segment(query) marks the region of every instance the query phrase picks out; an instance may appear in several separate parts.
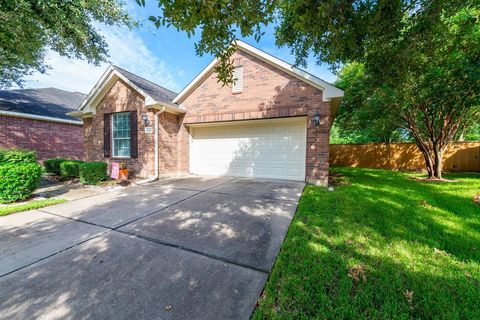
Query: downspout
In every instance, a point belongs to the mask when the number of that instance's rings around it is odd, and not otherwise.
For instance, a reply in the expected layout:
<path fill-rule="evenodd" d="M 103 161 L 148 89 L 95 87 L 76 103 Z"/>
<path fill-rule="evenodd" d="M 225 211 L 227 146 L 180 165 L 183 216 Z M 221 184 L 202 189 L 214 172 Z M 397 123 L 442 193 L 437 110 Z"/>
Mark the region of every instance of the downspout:
<path fill-rule="evenodd" d="M 161 111 L 158 111 L 154 113 L 154 133 L 155 137 L 154 138 L 155 144 L 154 151 L 155 149 L 154 160 L 154 180 L 157 180 L 159 177 L 159 154 L 158 156 L 159 149 L 158 142 L 159 144 L 158 134 L 159 118 L 159 114 L 165 111 L 165 107 L 162 107 Z"/>
<path fill-rule="evenodd" d="M 159 140 L 158 135 L 159 131 L 158 126 L 159 128 L 159 114 L 163 113 L 167 107 L 163 106 L 160 110 L 157 110 L 154 114 L 154 176 L 144 180 L 138 182 L 138 184 L 143 184 L 152 182 L 158 180 L 159 176 Z"/>

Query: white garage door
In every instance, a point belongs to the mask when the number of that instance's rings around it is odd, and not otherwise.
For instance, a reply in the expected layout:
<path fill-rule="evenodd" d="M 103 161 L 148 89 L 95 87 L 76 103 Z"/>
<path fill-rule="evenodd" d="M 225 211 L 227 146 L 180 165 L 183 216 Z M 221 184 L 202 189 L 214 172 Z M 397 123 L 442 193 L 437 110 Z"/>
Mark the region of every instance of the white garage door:
<path fill-rule="evenodd" d="M 306 118 L 288 118 L 290 119 L 264 120 L 241 122 L 224 125 L 199 126 L 190 128 L 191 137 L 190 146 L 190 173 L 204 175 L 222 175 L 246 177 L 298 180 L 303 181 L 305 177 L 306 139 Z"/>

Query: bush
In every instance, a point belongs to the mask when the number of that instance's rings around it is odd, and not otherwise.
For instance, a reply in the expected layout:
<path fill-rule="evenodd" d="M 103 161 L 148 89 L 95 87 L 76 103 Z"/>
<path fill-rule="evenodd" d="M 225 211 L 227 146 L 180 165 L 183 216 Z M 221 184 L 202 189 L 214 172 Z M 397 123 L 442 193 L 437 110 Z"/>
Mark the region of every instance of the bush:
<path fill-rule="evenodd" d="M 23 200 L 29 197 L 38 186 L 42 172 L 41 166 L 36 163 L 5 163 L 0 166 L 0 203 L 13 202 L 19 200 Z"/>
<path fill-rule="evenodd" d="M 27 150 L 12 149 L 10 150 L 1 150 L 0 153 L 0 162 L 5 163 L 36 163 L 37 161 L 37 156 L 35 151 Z"/>
<path fill-rule="evenodd" d="M 87 162 L 79 166 L 79 170 L 80 182 L 84 184 L 97 184 L 102 181 L 106 180 L 107 176 L 107 164 L 103 162 Z"/>
<path fill-rule="evenodd" d="M 65 179 L 76 178 L 80 177 L 79 176 L 79 166 L 85 162 L 78 160 L 67 160 L 60 163 L 60 167 L 61 177 Z"/>
<path fill-rule="evenodd" d="M 57 175 L 61 175 L 61 171 L 60 166 L 62 162 L 67 161 L 67 159 L 61 158 L 56 158 L 52 159 L 47 159 L 43 162 L 45 169 L 46 172 L 49 173 Z"/>

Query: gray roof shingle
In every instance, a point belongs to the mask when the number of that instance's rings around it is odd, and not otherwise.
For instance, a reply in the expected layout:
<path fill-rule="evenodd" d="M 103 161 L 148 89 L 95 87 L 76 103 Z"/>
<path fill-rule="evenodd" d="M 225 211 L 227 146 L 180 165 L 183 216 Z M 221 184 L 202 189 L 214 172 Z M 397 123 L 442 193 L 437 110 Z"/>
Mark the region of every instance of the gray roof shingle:
<path fill-rule="evenodd" d="M 143 78 L 121 68 L 117 66 L 112 66 L 130 81 L 154 99 L 159 102 L 171 102 L 177 95 L 177 93 L 163 87 Z"/>
<path fill-rule="evenodd" d="M 30 114 L 55 118 L 78 121 L 78 119 L 66 115 L 66 113 L 74 110 L 78 107 L 85 97 L 85 94 L 77 92 L 70 92 L 55 88 L 41 88 L 37 89 L 27 89 L 5 90 L 0 90 L 0 110 Z"/>

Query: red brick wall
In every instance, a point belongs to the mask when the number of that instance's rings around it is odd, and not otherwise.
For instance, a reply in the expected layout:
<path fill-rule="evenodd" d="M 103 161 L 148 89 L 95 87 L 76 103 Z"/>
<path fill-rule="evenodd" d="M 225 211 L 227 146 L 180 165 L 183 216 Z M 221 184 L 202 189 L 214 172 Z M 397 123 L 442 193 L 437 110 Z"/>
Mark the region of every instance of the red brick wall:
<path fill-rule="evenodd" d="M 132 174 L 142 177 L 147 177 L 153 175 L 154 169 L 154 134 L 144 134 L 144 127 L 142 121 L 142 114 L 148 114 L 151 126 L 153 126 L 153 116 L 144 108 L 144 98 L 134 90 L 121 80 L 118 80 L 97 106 L 95 115 L 91 118 L 84 121 L 84 147 L 86 151 L 86 155 L 85 159 L 88 161 L 106 161 L 109 165 L 113 161 L 119 162 L 123 160 Z M 104 128 L 103 121 L 105 113 L 125 112 L 136 110 L 138 115 L 138 158 L 124 159 L 116 159 L 112 157 L 104 158 L 104 148 L 103 133 Z M 113 143 L 111 145 L 113 152 Z"/>
<path fill-rule="evenodd" d="M 35 150 L 40 161 L 50 158 L 61 157 L 76 159 L 83 159 L 82 130 L 82 125 L 67 124 L 14 117 L 4 116 L 0 116 L 0 148 L 10 149 L 14 148 Z"/>
<path fill-rule="evenodd" d="M 178 144 L 178 134 L 180 126 L 179 125 L 178 116 L 173 114 L 164 112 L 159 115 L 159 174 L 162 176 L 168 176 L 177 174 Z"/>
<path fill-rule="evenodd" d="M 306 180 L 312 182 L 320 184 L 326 184 L 328 180 L 328 172 L 330 117 L 330 103 L 322 101 L 322 92 L 310 85 L 242 51 L 238 51 L 232 58 L 240 59 L 240 63 L 243 67 L 244 82 L 242 94 L 232 93 L 231 86 L 223 86 L 217 80 L 216 74 L 212 73 L 188 96 L 180 103 L 187 108 L 187 113 L 181 121 L 184 126 L 192 123 L 254 119 L 294 116 L 307 116 L 307 141 Z M 183 125 L 179 136 L 179 148 L 178 152 L 179 162 L 178 167 L 180 171 L 188 171 L 188 131 Z M 317 109 L 321 116 L 320 126 L 315 126 L 313 120 Z"/>
<path fill-rule="evenodd" d="M 149 119 L 149 127 L 154 127 L 154 115 L 145 108 L 145 102 L 143 97 L 121 80 L 118 80 L 98 105 L 96 109 L 96 114 L 91 118 L 84 119 L 84 139 L 85 157 L 87 161 L 104 161 L 109 164 L 113 161 L 124 161 L 127 167 L 133 175 L 141 177 L 150 177 L 154 175 L 154 155 L 155 139 L 154 133 L 145 133 L 142 118 L 142 114 L 146 114 Z M 138 158 L 125 159 L 105 158 L 103 148 L 104 143 L 103 138 L 103 114 L 110 113 L 130 111 L 136 110 L 138 115 Z M 177 148 L 177 135 L 179 126 L 176 115 L 166 113 L 159 114 L 159 175 L 171 175 L 176 172 Z"/>

